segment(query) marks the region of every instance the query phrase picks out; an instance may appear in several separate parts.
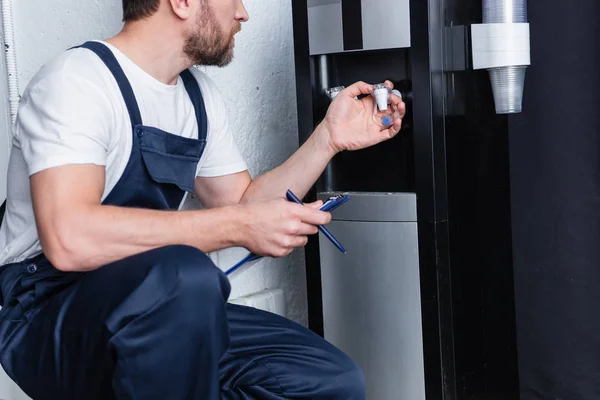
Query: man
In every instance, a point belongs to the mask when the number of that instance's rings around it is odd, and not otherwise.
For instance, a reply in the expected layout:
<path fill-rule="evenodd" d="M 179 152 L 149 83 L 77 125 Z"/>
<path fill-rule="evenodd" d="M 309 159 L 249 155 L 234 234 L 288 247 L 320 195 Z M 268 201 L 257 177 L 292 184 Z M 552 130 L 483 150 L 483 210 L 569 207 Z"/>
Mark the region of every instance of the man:
<path fill-rule="evenodd" d="M 362 149 L 395 136 L 401 127 L 400 117 L 387 129 L 374 122 L 372 95 L 356 101 L 354 97 L 373 93 L 370 84 L 356 83 L 339 94 L 311 138 L 283 165 L 252 181 L 229 131 L 223 103 L 213 83 L 191 65 L 225 65 L 232 59 L 234 36 L 248 16 L 240 0 L 123 0 L 125 26 L 117 36 L 68 50 L 47 64 L 30 82 L 20 105 L 9 169 L 7 209 L 0 233 L 0 278 L 2 307 L 0 322 L 0 359 L 7 373 L 35 400 L 153 399 L 168 400 L 201 399 L 365 399 L 364 379 L 356 365 L 337 349 L 299 325 L 273 314 L 227 304 L 230 288 L 227 278 L 204 253 L 238 245 L 264 256 L 281 257 L 302 246 L 331 216 L 318 210 L 319 203 L 303 206 L 284 200 L 286 188 L 303 197 L 337 151 Z M 195 192 L 207 210 L 177 211 L 186 191 Z M 404 116 L 404 104 L 394 95 L 391 100 Z"/>

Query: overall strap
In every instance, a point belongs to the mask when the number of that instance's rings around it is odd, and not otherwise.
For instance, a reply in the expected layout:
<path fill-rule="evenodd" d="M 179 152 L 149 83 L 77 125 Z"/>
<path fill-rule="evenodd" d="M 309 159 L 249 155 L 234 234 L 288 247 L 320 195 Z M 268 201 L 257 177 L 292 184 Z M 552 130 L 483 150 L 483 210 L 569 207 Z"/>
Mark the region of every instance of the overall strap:
<path fill-rule="evenodd" d="M 141 115 L 137 101 L 130 83 L 120 65 L 111 50 L 103 44 L 98 42 L 89 41 L 77 47 L 85 48 L 92 51 L 102 60 L 113 75 L 117 82 L 125 102 L 131 120 L 132 126 L 142 125 L 142 120 Z"/>
<path fill-rule="evenodd" d="M 198 140 L 206 140 L 207 132 L 207 116 L 202 94 L 197 81 L 189 69 L 185 69 L 181 74 L 186 90 L 194 106 L 197 121 L 198 131 Z"/>

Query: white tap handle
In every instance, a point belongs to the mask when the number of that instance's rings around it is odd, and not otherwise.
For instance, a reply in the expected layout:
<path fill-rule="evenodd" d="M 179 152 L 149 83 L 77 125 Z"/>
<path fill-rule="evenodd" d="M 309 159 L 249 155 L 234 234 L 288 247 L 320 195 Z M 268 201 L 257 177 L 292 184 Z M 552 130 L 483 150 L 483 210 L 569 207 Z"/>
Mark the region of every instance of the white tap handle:
<path fill-rule="evenodd" d="M 374 87 L 374 95 L 378 109 L 382 112 L 386 111 L 390 102 L 390 94 L 392 93 L 401 98 L 402 98 L 401 92 L 395 89 L 391 90 L 382 84 L 375 84 Z"/>
<path fill-rule="evenodd" d="M 389 98 L 389 92 L 388 88 L 387 88 L 382 85 L 375 85 L 374 92 L 374 96 L 376 100 L 377 106 L 381 112 L 387 110 Z"/>

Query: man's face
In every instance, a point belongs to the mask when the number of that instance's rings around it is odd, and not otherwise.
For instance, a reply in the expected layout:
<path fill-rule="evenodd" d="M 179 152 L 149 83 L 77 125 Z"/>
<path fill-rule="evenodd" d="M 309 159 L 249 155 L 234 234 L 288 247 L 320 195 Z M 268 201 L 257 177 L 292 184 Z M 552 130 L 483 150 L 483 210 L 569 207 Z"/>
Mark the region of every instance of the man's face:
<path fill-rule="evenodd" d="M 248 15 L 241 0 L 199 0 L 199 6 L 194 27 L 190 30 L 184 47 L 184 51 L 194 65 L 224 66 L 230 63 L 233 57 L 234 35 L 241 30 L 241 22 L 248 21 Z"/>

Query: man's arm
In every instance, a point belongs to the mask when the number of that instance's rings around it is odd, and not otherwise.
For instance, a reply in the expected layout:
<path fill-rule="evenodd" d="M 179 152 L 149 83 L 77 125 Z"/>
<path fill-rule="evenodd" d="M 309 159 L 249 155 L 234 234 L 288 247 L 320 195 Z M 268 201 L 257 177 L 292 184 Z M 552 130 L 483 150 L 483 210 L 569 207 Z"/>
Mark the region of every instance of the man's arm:
<path fill-rule="evenodd" d="M 397 108 L 398 114 L 391 127 L 385 128 L 377 124 L 373 118 L 373 110 L 374 100 L 372 95 L 373 86 L 363 82 L 358 82 L 341 91 L 330 106 L 325 118 L 317 127 L 311 136 L 300 149 L 281 166 L 265 174 L 254 181 L 245 192 L 242 198 L 242 202 L 250 202 L 260 198 L 266 198 L 274 196 L 284 196 L 287 189 L 291 190 L 298 196 L 302 198 L 314 184 L 334 155 L 341 151 L 348 150 L 357 150 L 372 146 L 391 138 L 399 132 L 405 111 L 405 106 L 401 98 L 391 95 L 392 107 Z M 389 81 L 384 82 L 392 90 L 393 84 Z M 355 99 L 362 95 L 368 95 L 360 100 Z"/>
<path fill-rule="evenodd" d="M 257 178 L 248 186 L 241 199 L 242 203 L 252 202 L 262 198 L 285 197 L 286 190 L 290 190 L 300 198 L 303 198 L 322 173 L 330 161 L 337 152 L 329 141 L 329 134 L 321 123 L 309 139 L 287 160 L 281 165 Z"/>
<path fill-rule="evenodd" d="M 131 255 L 155 248 L 176 244 L 189 245 L 207 252 L 233 246 L 243 246 L 258 254 L 280 257 L 289 254 L 293 249 L 306 243 L 306 235 L 317 233 L 315 225 L 329 223 L 330 217 L 328 213 L 290 203 L 282 199 L 256 203 L 251 206 L 228 206 L 215 209 L 180 212 L 161 211 L 101 205 L 101 198 L 104 187 L 105 172 L 104 167 L 92 165 L 66 165 L 45 170 L 31 176 L 31 192 L 38 231 L 44 253 L 56 268 L 67 271 L 92 270 Z"/>
<path fill-rule="evenodd" d="M 196 193 L 203 204 L 208 207 L 240 203 L 245 204 L 267 198 L 284 198 L 286 190 L 289 189 L 301 198 L 305 196 L 331 160 L 339 151 L 360 149 L 374 145 L 391 138 L 399 132 L 405 111 L 405 105 L 399 97 L 393 95 L 391 99 L 392 105 L 398 109 L 399 118 L 393 121 L 393 125 L 385 129 L 373 121 L 373 96 L 367 96 L 361 100 L 355 100 L 356 96 L 372 93 L 372 86 L 362 82 L 358 82 L 342 91 L 331 105 L 324 121 L 319 124 L 311 136 L 286 162 L 252 181 L 247 173 L 243 173 L 220 177 L 196 179 Z M 394 88 L 388 80 L 387 86 Z"/>
<path fill-rule="evenodd" d="M 242 197 L 252 182 L 251 175 L 246 171 L 215 177 L 196 177 L 194 190 L 196 195 L 205 208 L 212 208 L 237 204 L 241 203 Z"/>
<path fill-rule="evenodd" d="M 32 199 L 41 243 L 46 255 L 55 267 L 64 270 L 83 270 L 92 269 L 149 249 L 174 244 L 190 245 L 208 252 L 233 245 L 238 241 L 236 234 L 239 230 L 237 222 L 239 212 L 238 208 L 184 212 L 169 212 L 108 206 L 101 205 L 101 196 L 104 188 L 105 168 L 93 165 L 67 165 L 42 171 L 31 177 Z"/>

